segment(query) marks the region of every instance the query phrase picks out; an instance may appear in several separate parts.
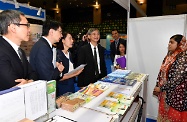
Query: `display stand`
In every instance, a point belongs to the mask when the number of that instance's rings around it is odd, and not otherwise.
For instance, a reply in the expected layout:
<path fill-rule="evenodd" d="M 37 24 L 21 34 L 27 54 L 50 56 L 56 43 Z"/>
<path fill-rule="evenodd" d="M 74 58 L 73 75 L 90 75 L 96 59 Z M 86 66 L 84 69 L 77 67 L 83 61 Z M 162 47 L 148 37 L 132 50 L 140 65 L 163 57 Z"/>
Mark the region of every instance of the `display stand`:
<path fill-rule="evenodd" d="M 141 101 L 133 102 L 131 105 L 123 115 L 113 114 L 107 114 L 104 112 L 102 112 L 95 108 L 104 100 L 104 98 L 112 91 L 113 91 L 118 88 L 119 84 L 115 84 L 111 83 L 112 84 L 111 87 L 104 92 L 100 95 L 88 103 L 80 107 L 76 110 L 74 112 L 70 112 L 62 109 L 60 108 L 48 115 L 47 115 L 44 117 L 37 120 L 36 121 L 36 122 L 40 122 L 46 120 L 46 118 L 50 118 L 56 115 L 59 116 L 66 118 L 67 118 L 68 121 L 81 122 L 121 122 L 131 122 L 135 120 L 136 119 L 142 104 Z M 132 95 L 135 99 L 140 92 L 142 88 L 144 82 L 147 82 L 148 78 L 148 75 L 145 74 L 141 81 L 136 83 L 133 87 L 133 90 Z M 127 87 L 125 86 L 124 86 L 122 87 Z M 145 85 L 144 88 L 146 88 Z M 143 115 L 141 116 L 146 116 L 144 115 Z M 142 121 L 144 121 L 143 118 Z M 144 95 L 143 97 L 145 97 Z"/>
<path fill-rule="evenodd" d="M 124 117 L 121 121 L 122 122 L 134 122 L 139 112 L 141 106 L 141 102 L 139 100 L 138 102 L 134 102 Z"/>

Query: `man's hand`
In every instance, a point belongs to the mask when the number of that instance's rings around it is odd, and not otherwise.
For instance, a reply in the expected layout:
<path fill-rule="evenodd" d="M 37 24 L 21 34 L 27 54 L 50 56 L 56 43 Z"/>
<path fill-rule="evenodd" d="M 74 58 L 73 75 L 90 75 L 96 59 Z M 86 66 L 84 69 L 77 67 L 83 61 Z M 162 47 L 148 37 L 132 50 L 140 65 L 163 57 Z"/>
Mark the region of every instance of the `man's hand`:
<path fill-rule="evenodd" d="M 56 65 L 59 71 L 62 72 L 64 69 L 64 65 L 63 67 L 62 62 L 58 63 L 60 62 L 56 62 Z"/>
<path fill-rule="evenodd" d="M 31 83 L 31 80 L 21 79 L 16 79 L 15 82 L 19 82 L 20 83 L 15 86 L 18 86 L 29 83 L 30 81 Z M 33 81 L 33 80 L 32 79 L 32 81 Z"/>

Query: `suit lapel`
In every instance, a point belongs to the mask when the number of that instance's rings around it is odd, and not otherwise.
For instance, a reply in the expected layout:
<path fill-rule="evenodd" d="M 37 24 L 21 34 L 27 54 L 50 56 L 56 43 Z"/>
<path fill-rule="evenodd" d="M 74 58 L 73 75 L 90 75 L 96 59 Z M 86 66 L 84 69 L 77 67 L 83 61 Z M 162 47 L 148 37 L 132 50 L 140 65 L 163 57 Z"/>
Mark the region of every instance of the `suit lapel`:
<path fill-rule="evenodd" d="M 88 46 L 88 53 L 90 57 L 90 59 L 91 59 L 93 60 L 89 60 L 93 63 L 94 66 L 94 57 L 90 43 L 86 46 Z M 91 55 L 90 56 L 90 54 L 91 54 Z"/>

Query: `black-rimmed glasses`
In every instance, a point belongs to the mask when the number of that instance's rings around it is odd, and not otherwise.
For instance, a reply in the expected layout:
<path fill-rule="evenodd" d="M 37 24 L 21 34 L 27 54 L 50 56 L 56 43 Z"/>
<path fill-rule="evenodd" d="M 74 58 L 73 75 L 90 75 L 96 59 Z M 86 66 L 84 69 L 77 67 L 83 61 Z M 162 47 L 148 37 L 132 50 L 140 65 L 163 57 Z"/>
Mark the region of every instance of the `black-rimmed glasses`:
<path fill-rule="evenodd" d="M 29 28 L 30 27 L 30 23 L 24 24 L 16 23 L 12 23 L 18 26 L 20 25 L 27 26 Z"/>

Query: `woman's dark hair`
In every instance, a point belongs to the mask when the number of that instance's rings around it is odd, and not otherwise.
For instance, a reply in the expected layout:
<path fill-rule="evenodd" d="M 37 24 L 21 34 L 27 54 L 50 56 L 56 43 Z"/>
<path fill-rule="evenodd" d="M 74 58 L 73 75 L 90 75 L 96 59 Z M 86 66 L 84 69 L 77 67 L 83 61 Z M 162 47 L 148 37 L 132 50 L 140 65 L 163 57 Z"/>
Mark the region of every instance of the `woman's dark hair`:
<path fill-rule="evenodd" d="M 119 42 L 119 45 L 120 46 L 121 43 L 125 48 L 125 51 L 126 50 L 126 46 L 125 43 L 121 42 Z M 119 55 L 120 55 L 119 46 L 116 54 Z M 125 55 L 126 53 L 126 51 L 124 53 Z"/>
<path fill-rule="evenodd" d="M 179 34 L 175 34 L 177 35 L 173 35 L 170 39 L 174 39 L 177 43 L 178 44 L 179 44 L 183 37 L 183 35 Z"/>
<path fill-rule="evenodd" d="M 71 34 L 67 32 L 63 32 L 62 35 L 64 37 L 62 37 L 57 45 L 57 49 L 63 50 L 64 48 L 62 41 L 62 40 L 66 38 L 68 34 Z"/>

